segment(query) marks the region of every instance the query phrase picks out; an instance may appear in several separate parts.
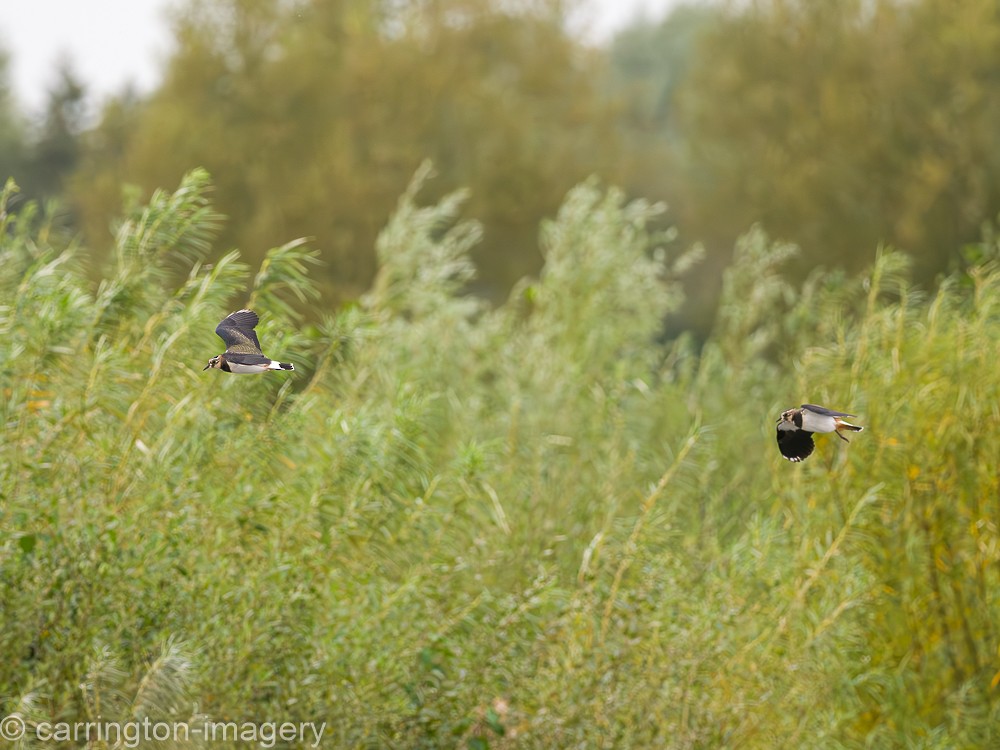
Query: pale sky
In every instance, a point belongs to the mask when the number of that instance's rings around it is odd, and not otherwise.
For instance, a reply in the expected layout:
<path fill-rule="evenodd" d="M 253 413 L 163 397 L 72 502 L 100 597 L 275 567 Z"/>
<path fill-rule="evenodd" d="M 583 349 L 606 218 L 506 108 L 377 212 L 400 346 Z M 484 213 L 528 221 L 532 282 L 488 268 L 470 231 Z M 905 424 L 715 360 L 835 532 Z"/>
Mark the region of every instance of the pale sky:
<path fill-rule="evenodd" d="M 119 91 L 129 82 L 143 93 L 154 87 L 170 50 L 171 43 L 165 11 L 182 0 L 0 0 L 0 46 L 11 56 L 9 74 L 15 96 L 23 109 L 32 115 L 38 112 L 54 82 L 57 62 L 66 58 L 86 86 L 93 103 Z M 592 38 L 602 38 L 641 14 L 654 18 L 662 17 L 678 0 L 583 0 L 588 9 L 580 22 Z"/>

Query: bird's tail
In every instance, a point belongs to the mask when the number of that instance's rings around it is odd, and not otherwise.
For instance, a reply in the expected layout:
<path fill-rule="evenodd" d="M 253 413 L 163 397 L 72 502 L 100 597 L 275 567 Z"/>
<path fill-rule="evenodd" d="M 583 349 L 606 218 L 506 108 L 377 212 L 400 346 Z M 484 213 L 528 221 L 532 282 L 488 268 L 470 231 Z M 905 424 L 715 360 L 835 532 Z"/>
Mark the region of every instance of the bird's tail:
<path fill-rule="evenodd" d="M 267 369 L 276 370 L 284 370 L 289 371 L 294 370 L 294 366 L 289 363 L 283 363 L 275 361 L 271 361 Z"/>
<path fill-rule="evenodd" d="M 843 429 L 858 432 L 862 431 L 865 427 L 853 425 L 844 421 L 839 418 L 835 419 L 836 430 L 841 430 Z"/>
<path fill-rule="evenodd" d="M 836 435 L 846 442 L 850 442 L 841 432 L 841 430 L 848 430 L 856 432 L 861 432 L 864 428 L 860 426 L 853 425 L 844 421 L 838 417 L 835 417 L 835 425 Z"/>

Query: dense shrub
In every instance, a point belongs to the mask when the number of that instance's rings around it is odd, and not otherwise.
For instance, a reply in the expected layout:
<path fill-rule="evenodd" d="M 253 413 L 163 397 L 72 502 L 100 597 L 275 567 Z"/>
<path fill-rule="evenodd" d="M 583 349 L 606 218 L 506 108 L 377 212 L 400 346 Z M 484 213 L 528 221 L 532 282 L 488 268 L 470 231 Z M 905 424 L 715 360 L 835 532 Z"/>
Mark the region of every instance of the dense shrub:
<path fill-rule="evenodd" d="M 703 347 L 659 338 L 662 319 L 680 302 L 673 276 L 688 261 L 646 228 L 658 209 L 588 182 L 575 188 L 542 232 L 546 268 L 493 310 L 464 295 L 479 227 L 458 219 L 461 194 L 424 207 L 416 201 L 423 171 L 378 239 L 379 276 L 362 302 L 301 327 L 292 300 L 310 300 L 312 252 L 295 242 L 272 250 L 256 276 L 233 251 L 211 267 L 203 263 L 220 220 L 206 198 L 207 176 L 196 171 L 175 191 L 130 209 L 117 234 L 113 265 L 95 288 L 85 258 L 36 211 L 4 216 L 0 249 L 0 370 L 4 437 L 0 450 L 0 699 L 30 722 L 209 717 L 235 721 L 327 721 L 326 745 L 349 747 L 982 747 L 998 743 L 1000 367 L 1000 252 L 984 241 L 973 264 L 929 294 L 910 288 L 905 255 L 879 250 L 871 270 L 857 280 L 818 272 L 800 289 L 782 279 L 782 264 L 795 252 L 754 229 L 737 246 L 713 333 Z M 239 295 L 260 314 L 265 352 L 296 364 L 297 371 L 244 379 L 201 368 L 222 345 L 212 331 Z M 792 466 L 774 448 L 774 418 L 804 400 L 852 411 L 868 429 L 847 445 L 822 436 L 810 461 Z"/>

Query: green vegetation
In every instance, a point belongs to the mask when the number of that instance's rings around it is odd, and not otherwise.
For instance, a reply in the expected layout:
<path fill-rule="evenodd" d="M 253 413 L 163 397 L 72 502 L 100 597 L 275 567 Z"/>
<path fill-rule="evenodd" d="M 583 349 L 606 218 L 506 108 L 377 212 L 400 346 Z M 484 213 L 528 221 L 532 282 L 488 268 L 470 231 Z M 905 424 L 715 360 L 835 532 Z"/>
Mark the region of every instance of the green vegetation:
<path fill-rule="evenodd" d="M 1000 209 L 1000 166 L 996 122 L 1000 112 L 995 79 L 1000 65 L 1000 10 L 989 0 L 760 0 L 720 16 L 705 34 L 678 104 L 680 127 L 687 137 L 687 166 L 677 192 L 685 193 L 696 238 L 728 237 L 756 221 L 803 246 L 806 269 L 835 257 L 839 265 L 855 271 L 867 263 L 866 250 L 881 240 L 909 250 L 920 278 L 928 282 L 954 262 L 958 247 L 979 237 L 980 223 Z"/>
<path fill-rule="evenodd" d="M 734 240 L 755 222 L 802 249 L 783 273 L 798 285 L 818 263 L 860 274 L 879 242 L 901 249 L 913 259 L 912 278 L 925 288 L 960 266 L 959 249 L 981 237 L 981 223 L 1000 213 L 1000 17 L 995 0 L 777 0 L 679 5 L 665 18 L 640 20 L 601 46 L 574 37 L 571 19 L 578 0 L 424 0 L 190 0 L 177 3 L 172 19 L 173 45 L 160 86 L 143 98 L 127 93 L 103 106 L 95 123 L 83 116 L 96 107 L 70 69 L 61 71 L 37 123 L 18 113 L 6 91 L 7 65 L 0 50 L 0 180 L 13 175 L 29 199 L 60 199 L 100 266 L 125 185 L 136 185 L 144 198 L 199 166 L 210 171 L 217 187 L 212 200 L 230 220 L 220 230 L 217 257 L 233 246 L 256 268 L 269 247 L 293 237 L 313 237 L 325 263 L 316 273 L 325 301 L 355 300 L 372 282 L 376 269 L 374 240 L 421 161 L 431 158 L 441 177 L 428 189 L 428 200 L 467 186 L 466 214 L 482 222 L 485 236 L 473 250 L 477 293 L 498 304 L 520 278 L 540 271 L 537 229 L 571 187 L 593 174 L 637 197 L 666 202 L 683 243 L 701 242 L 709 259 L 685 281 L 691 293 L 676 325 L 707 337 Z"/>
<path fill-rule="evenodd" d="M 468 210 L 490 230 L 476 250 L 484 292 L 500 300 L 526 268 L 537 269 L 536 229 L 541 218 L 554 212 L 569 187 L 595 172 L 614 180 L 618 155 L 614 110 L 597 90 L 602 60 L 564 30 L 563 0 L 530 0 L 511 9 L 493 0 L 451 0 L 409 3 L 347 0 L 197 0 L 179 9 L 173 26 L 177 45 L 161 87 L 141 106 L 113 107 L 93 136 L 69 197 L 81 212 L 90 244 L 103 245 L 109 219 L 118 209 L 122 181 L 151 189 L 176 183 L 187 169 L 204 165 L 217 181 L 219 209 L 232 220 L 222 229 L 221 245 L 239 247 L 257 263 L 269 246 L 296 236 L 315 237 L 328 265 L 322 273 L 326 296 L 354 299 L 370 285 L 375 269 L 374 240 L 420 162 L 431 158 L 442 176 L 431 190 L 471 188 Z"/>
<path fill-rule="evenodd" d="M 884 249 L 857 279 L 818 271 L 799 287 L 782 275 L 794 252 L 754 229 L 737 244 L 714 330 L 699 352 L 685 339 L 657 343 L 664 314 L 679 305 L 676 276 L 689 261 L 649 228 L 659 209 L 588 181 L 574 188 L 541 232 L 545 269 L 494 310 L 465 295 L 480 227 L 460 218 L 462 195 L 421 203 L 422 170 L 378 238 L 378 276 L 362 302 L 302 327 L 291 303 L 312 298 L 314 252 L 295 242 L 270 250 L 256 275 L 233 251 L 207 265 L 220 224 L 202 171 L 127 211 L 100 285 L 87 281 L 94 269 L 31 207 L 4 216 L 0 252 L 0 378 L 4 439 L 0 448 L 0 697 L 30 722 L 152 718 L 329 722 L 325 744 L 340 747 L 988 747 L 999 742 L 1000 370 L 996 365 L 1000 301 L 1000 249 L 992 238 L 969 250 L 969 263 L 928 296 L 909 285 L 906 256 Z M 212 331 L 236 294 L 259 312 L 266 352 L 297 364 L 295 374 L 240 378 L 200 369 L 221 344 Z M 809 462 L 791 466 L 774 446 L 773 421 L 782 408 L 807 400 L 852 411 L 868 429 L 848 446 L 824 436 Z"/>

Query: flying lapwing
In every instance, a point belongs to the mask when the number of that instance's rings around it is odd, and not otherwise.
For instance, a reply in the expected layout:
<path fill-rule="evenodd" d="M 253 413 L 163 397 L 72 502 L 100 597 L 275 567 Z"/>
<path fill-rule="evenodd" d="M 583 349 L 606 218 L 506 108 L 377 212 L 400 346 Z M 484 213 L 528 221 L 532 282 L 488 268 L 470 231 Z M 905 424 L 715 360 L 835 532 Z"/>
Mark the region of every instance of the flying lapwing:
<path fill-rule="evenodd" d="M 259 320 L 258 314 L 250 310 L 244 309 L 232 313 L 220 322 L 215 331 L 228 347 L 224 353 L 210 359 L 203 371 L 212 368 L 235 374 L 245 374 L 262 373 L 269 370 L 295 370 L 292 364 L 274 361 L 263 355 L 257 336 L 254 329 Z"/>
<path fill-rule="evenodd" d="M 784 411 L 777 423 L 777 441 L 780 452 L 788 461 L 799 462 L 807 458 L 814 450 L 813 433 L 826 433 L 835 432 L 844 442 L 850 442 L 840 431 L 845 430 L 857 432 L 863 431 L 863 427 L 850 424 L 841 418 L 846 417 L 854 417 L 854 415 L 828 409 L 824 407 L 804 403 L 801 407 Z"/>

